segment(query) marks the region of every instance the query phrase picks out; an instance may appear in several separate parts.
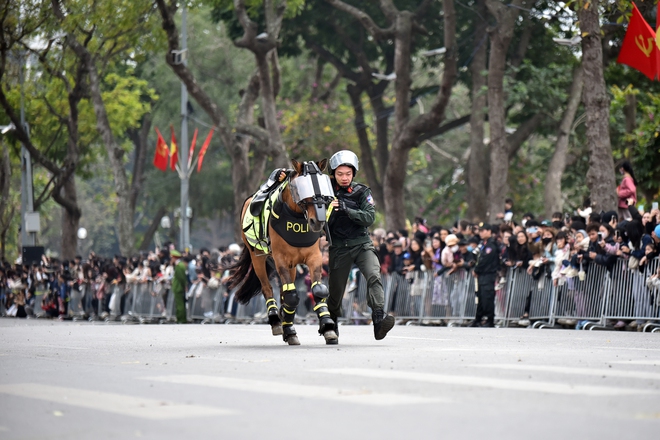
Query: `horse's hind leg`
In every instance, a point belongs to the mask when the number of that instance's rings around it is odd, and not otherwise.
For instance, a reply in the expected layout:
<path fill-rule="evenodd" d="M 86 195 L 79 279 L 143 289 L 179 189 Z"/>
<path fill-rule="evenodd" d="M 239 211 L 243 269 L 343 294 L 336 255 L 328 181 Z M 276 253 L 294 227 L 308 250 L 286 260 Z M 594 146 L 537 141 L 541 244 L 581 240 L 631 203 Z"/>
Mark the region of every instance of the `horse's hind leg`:
<path fill-rule="evenodd" d="M 282 282 L 282 288 L 281 299 L 282 304 L 281 311 L 283 331 L 283 339 L 290 345 L 300 345 L 294 325 L 295 313 L 300 300 L 294 283 L 292 272 L 285 268 L 277 268 Z"/>
<path fill-rule="evenodd" d="M 279 312 L 276 300 L 275 300 L 267 271 L 265 258 L 262 258 L 262 261 L 258 264 L 253 263 L 253 267 L 257 276 L 259 279 L 262 287 L 262 291 L 266 302 L 268 320 L 271 327 L 272 333 L 274 335 L 283 335 L 282 323 L 279 316 Z"/>

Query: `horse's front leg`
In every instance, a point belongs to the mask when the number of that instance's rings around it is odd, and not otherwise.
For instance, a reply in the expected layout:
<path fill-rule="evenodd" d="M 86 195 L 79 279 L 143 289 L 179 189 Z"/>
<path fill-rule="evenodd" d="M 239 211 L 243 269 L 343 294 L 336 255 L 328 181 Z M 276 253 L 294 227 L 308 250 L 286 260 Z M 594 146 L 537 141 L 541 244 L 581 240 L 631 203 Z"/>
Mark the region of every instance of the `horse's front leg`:
<path fill-rule="evenodd" d="M 322 283 L 322 257 L 320 252 L 307 258 L 307 264 L 309 268 L 311 277 L 311 288 L 315 304 L 313 310 L 317 315 L 319 322 L 319 334 L 324 336 L 327 345 L 334 345 L 338 344 L 338 330 L 337 321 L 333 320 L 327 306 L 327 302 L 329 295 L 329 290 L 327 286 Z"/>
<path fill-rule="evenodd" d="M 266 301 L 267 313 L 268 319 L 273 335 L 282 335 L 283 331 L 282 324 L 279 316 L 279 312 L 276 300 L 274 297 L 267 270 L 266 261 L 266 257 L 260 257 L 259 261 L 253 261 L 253 268 L 261 284 L 263 294 Z"/>
<path fill-rule="evenodd" d="M 276 267 L 282 284 L 281 291 L 281 312 L 283 332 L 283 339 L 290 345 L 300 345 L 294 325 L 295 313 L 300 300 L 294 283 L 295 271 L 295 266 L 290 267 L 290 264 L 276 260 Z"/>

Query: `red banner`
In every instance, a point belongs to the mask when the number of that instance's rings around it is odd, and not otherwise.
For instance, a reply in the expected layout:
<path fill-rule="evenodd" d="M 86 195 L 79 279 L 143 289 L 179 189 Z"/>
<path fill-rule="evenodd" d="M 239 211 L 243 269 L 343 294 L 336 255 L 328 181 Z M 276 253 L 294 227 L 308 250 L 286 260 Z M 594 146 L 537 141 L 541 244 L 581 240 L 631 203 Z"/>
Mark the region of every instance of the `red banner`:
<path fill-rule="evenodd" d="M 660 76 L 660 42 L 656 38 L 656 33 L 644 19 L 635 4 L 633 2 L 633 11 L 617 62 L 627 65 L 641 72 L 652 80 Z"/>
<path fill-rule="evenodd" d="M 163 171 L 167 171 L 168 161 L 168 149 L 167 145 L 158 129 L 154 128 L 157 134 L 157 144 L 154 158 L 153 163 L 155 167 Z"/>

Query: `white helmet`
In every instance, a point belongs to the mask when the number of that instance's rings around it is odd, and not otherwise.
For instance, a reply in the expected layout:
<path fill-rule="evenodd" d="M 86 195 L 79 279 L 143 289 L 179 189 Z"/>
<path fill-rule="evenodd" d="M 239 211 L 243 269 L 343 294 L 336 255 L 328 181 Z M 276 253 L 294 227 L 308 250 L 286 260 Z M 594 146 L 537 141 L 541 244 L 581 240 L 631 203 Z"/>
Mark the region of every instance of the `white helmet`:
<path fill-rule="evenodd" d="M 334 171 L 340 166 L 344 165 L 352 167 L 354 170 L 354 175 L 359 169 L 359 165 L 358 158 L 355 153 L 349 150 L 341 150 L 333 155 L 330 159 L 329 165 L 330 163 L 331 174 L 334 175 Z"/>

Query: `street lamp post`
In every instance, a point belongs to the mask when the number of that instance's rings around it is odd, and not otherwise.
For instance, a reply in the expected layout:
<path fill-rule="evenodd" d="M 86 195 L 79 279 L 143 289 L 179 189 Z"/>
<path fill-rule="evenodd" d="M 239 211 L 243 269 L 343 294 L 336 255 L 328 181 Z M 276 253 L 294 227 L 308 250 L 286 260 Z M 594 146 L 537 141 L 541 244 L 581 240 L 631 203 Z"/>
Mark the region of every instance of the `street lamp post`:
<path fill-rule="evenodd" d="M 188 142 L 188 92 L 185 84 L 181 81 L 181 154 L 179 163 L 181 168 L 181 218 L 180 245 L 182 250 L 188 250 L 190 247 L 190 222 L 188 214 L 189 210 L 188 204 L 189 200 L 189 184 L 188 153 L 189 149 Z M 182 12 L 182 63 L 187 66 L 187 10 L 184 5 Z"/>
<path fill-rule="evenodd" d="M 21 149 L 21 243 L 22 247 L 29 246 L 36 246 L 36 234 L 40 229 L 40 220 L 38 212 L 34 212 L 33 195 L 32 165 L 29 150 L 23 145 Z M 29 137 L 29 127 L 25 120 L 24 97 L 24 54 L 21 52 L 19 56 L 20 66 L 19 80 L 21 97 L 20 100 L 20 121 L 21 125 Z"/>

